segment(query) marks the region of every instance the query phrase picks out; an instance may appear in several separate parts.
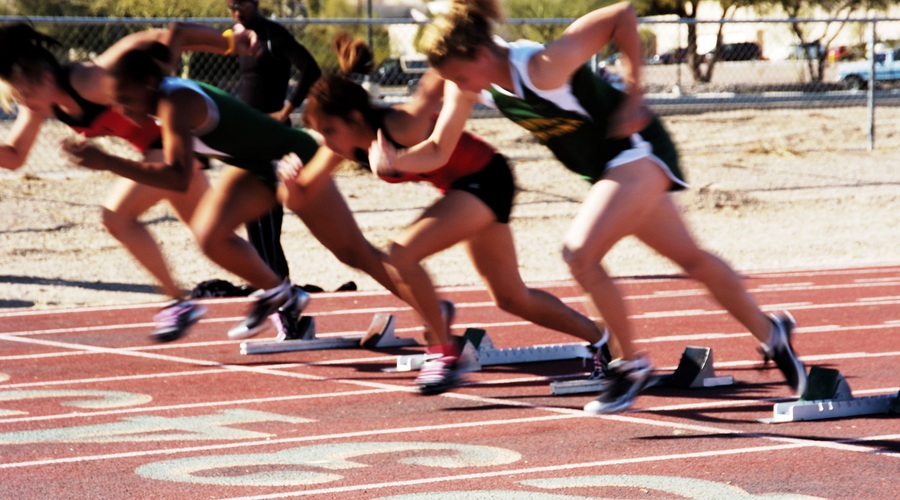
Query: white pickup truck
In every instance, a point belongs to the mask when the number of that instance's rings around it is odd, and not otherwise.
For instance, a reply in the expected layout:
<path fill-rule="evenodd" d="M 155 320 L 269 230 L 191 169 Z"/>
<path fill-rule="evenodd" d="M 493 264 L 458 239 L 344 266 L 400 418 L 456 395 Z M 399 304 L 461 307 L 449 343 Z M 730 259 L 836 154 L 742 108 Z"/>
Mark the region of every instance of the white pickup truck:
<path fill-rule="evenodd" d="M 867 87 L 869 80 L 871 62 L 866 60 L 838 64 L 838 81 L 842 83 L 847 89 L 862 89 Z M 900 81 L 900 47 L 891 51 L 876 52 L 875 57 L 875 81 L 879 82 Z"/>

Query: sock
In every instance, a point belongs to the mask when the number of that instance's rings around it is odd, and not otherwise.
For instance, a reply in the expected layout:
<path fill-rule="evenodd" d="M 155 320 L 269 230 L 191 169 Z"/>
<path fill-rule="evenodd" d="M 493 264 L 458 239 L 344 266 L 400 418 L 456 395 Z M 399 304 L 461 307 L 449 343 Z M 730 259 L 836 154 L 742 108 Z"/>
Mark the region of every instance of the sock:
<path fill-rule="evenodd" d="M 458 357 L 459 355 L 459 350 L 457 342 L 452 340 L 447 344 L 428 346 L 426 349 L 426 353 L 431 354 L 442 354 L 443 356 Z"/>

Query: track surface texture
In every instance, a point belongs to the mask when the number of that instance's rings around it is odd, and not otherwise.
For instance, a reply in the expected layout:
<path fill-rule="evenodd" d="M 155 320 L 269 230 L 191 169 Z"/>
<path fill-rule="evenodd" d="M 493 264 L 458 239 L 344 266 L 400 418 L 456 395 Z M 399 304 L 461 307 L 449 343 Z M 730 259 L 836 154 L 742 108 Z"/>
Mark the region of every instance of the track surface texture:
<path fill-rule="evenodd" d="M 147 338 L 155 305 L 38 311 L 0 314 L 0 498 L 382 498 L 401 499 L 726 498 L 900 498 L 900 427 L 895 413 L 766 425 L 776 403 L 792 400 L 789 389 L 773 364 L 764 365 L 753 338 L 709 298 L 696 282 L 677 276 L 620 279 L 640 342 L 661 374 L 675 369 L 686 346 L 711 347 L 717 376 L 734 376 L 734 385 L 695 389 L 649 388 L 625 414 L 592 417 L 581 410 L 593 394 L 550 395 L 550 382 L 583 378 L 586 368 L 580 359 L 491 366 L 466 374 L 466 385 L 440 396 L 420 396 L 413 385 L 416 372 L 395 370 L 399 355 L 422 353 L 421 346 L 379 349 L 345 348 L 244 356 L 225 333 L 248 309 L 247 299 L 208 300 L 208 314 L 184 338 L 169 344 L 154 344 Z M 874 267 L 753 273 L 745 283 L 766 311 L 790 310 L 799 324 L 793 342 L 804 363 L 839 370 L 857 397 L 892 395 L 900 389 L 900 264 Z M 422 326 L 412 311 L 386 292 L 315 294 L 305 314 L 314 318 L 318 338 L 361 335 L 377 312 L 394 314 L 396 336 L 422 340 Z M 440 293 L 457 304 L 455 334 L 469 327 L 485 329 L 497 349 L 571 343 L 577 340 L 537 327 L 500 311 L 482 288 L 447 288 Z M 539 283 L 581 311 L 584 305 L 571 282 Z M 251 341 L 272 341 L 272 330 Z"/>

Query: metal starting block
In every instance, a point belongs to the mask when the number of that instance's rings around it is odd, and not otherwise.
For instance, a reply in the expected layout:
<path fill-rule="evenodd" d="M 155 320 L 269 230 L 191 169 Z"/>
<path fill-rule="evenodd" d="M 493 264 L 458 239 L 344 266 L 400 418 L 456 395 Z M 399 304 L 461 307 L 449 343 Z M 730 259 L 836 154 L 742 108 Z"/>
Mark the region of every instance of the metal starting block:
<path fill-rule="evenodd" d="M 808 375 L 807 388 L 798 401 L 779 403 L 774 405 L 772 418 L 760 419 L 762 423 L 776 423 L 828 419 L 894 412 L 900 413 L 900 394 L 865 397 L 853 397 L 849 385 L 842 375 L 836 370 L 816 366 L 812 366 Z"/>
<path fill-rule="evenodd" d="M 359 336 L 349 336 L 326 338 L 316 338 L 315 331 L 315 323 L 312 317 L 302 316 L 298 321 L 298 336 L 294 338 L 277 337 L 275 341 L 250 341 L 241 343 L 240 349 L 242 355 L 290 352 L 297 351 L 361 347 L 369 349 L 417 345 L 415 340 L 396 337 L 394 331 L 394 316 L 389 314 L 375 314 L 366 334 Z"/>
<path fill-rule="evenodd" d="M 662 375 L 653 375 L 645 388 L 660 386 L 682 388 L 714 387 L 734 384 L 734 378 L 730 376 L 717 377 L 714 372 L 712 350 L 708 347 L 692 347 L 688 346 L 682 354 L 679 364 L 673 373 Z M 605 381 L 601 380 L 582 380 L 555 382 L 551 383 L 551 394 L 556 395 L 573 394 L 590 392 L 595 393 L 600 391 Z"/>
<path fill-rule="evenodd" d="M 559 344 L 497 349 L 488 335 L 483 329 L 467 328 L 460 340 L 463 345 L 460 356 L 460 361 L 463 365 L 465 371 L 478 371 L 484 366 L 514 364 L 532 362 L 539 362 L 583 358 L 591 359 L 593 355 L 584 344 Z M 418 370 L 430 355 L 424 354 L 402 356 L 398 357 L 396 371 L 411 371 Z"/>

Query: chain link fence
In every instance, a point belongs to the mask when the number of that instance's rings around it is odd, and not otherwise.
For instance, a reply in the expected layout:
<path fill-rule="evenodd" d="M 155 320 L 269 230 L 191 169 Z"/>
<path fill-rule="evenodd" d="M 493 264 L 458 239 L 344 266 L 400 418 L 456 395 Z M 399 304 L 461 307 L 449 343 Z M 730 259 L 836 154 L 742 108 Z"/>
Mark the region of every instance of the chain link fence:
<path fill-rule="evenodd" d="M 891 79 L 900 80 L 900 61 L 894 63 L 891 49 L 900 44 L 900 19 L 842 20 L 753 20 L 712 22 L 671 19 L 643 19 L 640 26 L 646 59 L 642 80 L 650 106 L 663 117 L 691 113 L 709 113 L 737 109 L 766 110 L 859 107 L 869 109 L 868 123 L 859 123 L 859 128 L 869 130 L 869 148 L 873 144 L 876 127 L 874 106 L 897 106 L 900 96 Z M 383 101 L 398 102 L 406 98 L 427 65 L 414 49 L 423 23 L 407 19 L 279 19 L 305 45 L 325 71 L 338 66 L 330 44 L 336 34 L 343 31 L 368 41 L 374 50 L 379 66 L 372 78 Z M 25 21 L 62 42 L 57 54 L 61 61 L 88 60 L 126 34 L 152 27 L 164 27 L 177 19 L 0 18 L 0 24 Z M 14 172 L 0 169 L 0 176 L 64 176 L 88 173 L 69 165 L 56 146 L 61 138 L 73 133 L 57 122 L 45 125 L 25 167 Z M 201 80 L 234 92 L 240 83 L 236 57 L 191 52 L 182 56 L 181 76 Z M 497 30 L 506 39 L 527 38 L 540 41 L 553 40 L 573 19 L 509 20 Z M 513 159 L 553 159 L 547 150 L 528 138 L 516 141 L 517 148 L 502 151 Z M 606 49 L 591 62 L 594 70 L 616 82 L 617 54 Z M 232 25 L 232 19 L 191 19 L 222 31 Z M 123 155 L 134 154 L 127 146 L 114 139 L 104 139 L 104 145 Z M 880 78 L 889 64 L 896 64 L 893 77 L 867 86 L 871 73 Z M 0 116 L 0 136 L 6 137 L 15 118 L 15 114 Z M 489 110 L 478 110 L 472 120 L 497 120 L 497 115 Z M 798 43 L 798 33 L 815 42 Z M 511 134 L 516 125 L 506 122 Z"/>

